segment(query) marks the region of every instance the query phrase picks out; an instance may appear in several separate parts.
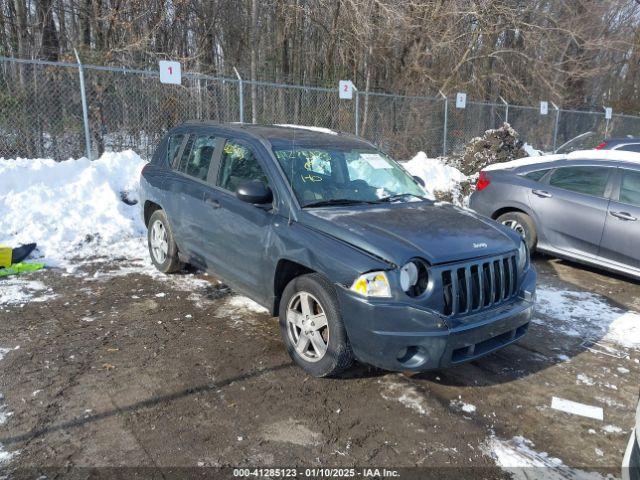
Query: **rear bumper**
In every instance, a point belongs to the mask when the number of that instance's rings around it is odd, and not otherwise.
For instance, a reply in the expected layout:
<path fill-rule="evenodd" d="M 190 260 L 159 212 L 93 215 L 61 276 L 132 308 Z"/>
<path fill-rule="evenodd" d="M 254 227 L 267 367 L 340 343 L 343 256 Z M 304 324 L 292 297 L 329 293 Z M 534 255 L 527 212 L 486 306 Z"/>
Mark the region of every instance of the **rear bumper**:
<path fill-rule="evenodd" d="M 361 361 L 384 369 L 398 371 L 420 371 L 443 368 L 475 359 L 504 347 L 520 339 L 526 332 L 533 313 L 535 297 L 535 271 L 530 269 L 521 286 L 519 294 L 509 301 L 493 309 L 468 316 L 451 327 L 451 320 L 434 311 L 407 304 L 368 300 L 345 289 L 339 289 L 339 299 L 346 328 L 355 356 Z"/>
<path fill-rule="evenodd" d="M 623 460 L 622 467 L 621 476 L 623 480 L 640 480 L 640 446 L 638 445 L 638 441 L 635 430 L 634 428 L 630 436 Z"/>

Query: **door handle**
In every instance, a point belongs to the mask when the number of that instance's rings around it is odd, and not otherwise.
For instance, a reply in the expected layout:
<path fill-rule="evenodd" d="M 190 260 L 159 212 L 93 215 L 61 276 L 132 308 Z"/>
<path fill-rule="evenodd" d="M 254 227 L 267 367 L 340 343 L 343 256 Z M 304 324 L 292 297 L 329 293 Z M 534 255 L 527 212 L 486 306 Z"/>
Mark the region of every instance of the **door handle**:
<path fill-rule="evenodd" d="M 620 219 L 628 221 L 635 221 L 638 219 L 627 212 L 618 212 L 610 211 L 611 215 Z"/>
<path fill-rule="evenodd" d="M 220 202 L 217 200 L 211 197 L 206 196 L 204 200 L 206 204 L 212 208 L 216 208 L 214 209 L 220 208 Z"/>
<path fill-rule="evenodd" d="M 545 198 L 551 198 L 552 196 L 553 195 L 548 192 L 543 190 L 534 189 L 533 188 L 532 193 L 540 197 Z"/>

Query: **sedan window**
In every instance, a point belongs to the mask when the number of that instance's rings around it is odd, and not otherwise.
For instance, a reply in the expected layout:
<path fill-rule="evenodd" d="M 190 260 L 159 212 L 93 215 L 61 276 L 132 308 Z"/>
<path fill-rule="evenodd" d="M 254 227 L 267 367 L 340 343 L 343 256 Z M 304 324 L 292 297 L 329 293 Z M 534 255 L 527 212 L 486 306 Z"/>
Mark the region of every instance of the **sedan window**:
<path fill-rule="evenodd" d="M 535 181 L 539 181 L 549 170 L 550 169 L 544 169 L 546 170 L 531 171 L 533 172 L 526 173 L 522 175 L 524 177 L 531 180 Z"/>
<path fill-rule="evenodd" d="M 259 180 L 268 185 L 268 180 L 263 170 L 251 149 L 230 139 L 225 145 L 222 156 L 218 178 L 218 185 L 222 188 L 230 191 L 235 192 L 239 185 L 246 181 Z"/>
<path fill-rule="evenodd" d="M 552 186 L 563 189 L 576 192 L 600 197 L 604 197 L 606 187 L 610 169 L 601 167 L 581 166 L 575 167 L 566 167 L 557 169 L 551 176 L 549 183 Z"/>
<path fill-rule="evenodd" d="M 640 172 L 625 171 L 622 175 L 619 198 L 620 202 L 636 206 L 640 206 Z"/>

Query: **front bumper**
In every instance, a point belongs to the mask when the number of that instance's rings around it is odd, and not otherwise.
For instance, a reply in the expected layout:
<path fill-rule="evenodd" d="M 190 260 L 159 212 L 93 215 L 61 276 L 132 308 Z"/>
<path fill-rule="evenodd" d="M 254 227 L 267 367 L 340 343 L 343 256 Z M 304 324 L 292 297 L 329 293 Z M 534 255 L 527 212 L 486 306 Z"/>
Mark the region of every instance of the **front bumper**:
<path fill-rule="evenodd" d="M 621 475 L 623 480 L 640 480 L 640 448 L 635 429 L 631 433 L 625 454 L 623 459 Z"/>
<path fill-rule="evenodd" d="M 443 368 L 475 359 L 504 347 L 520 339 L 526 332 L 533 313 L 535 297 L 535 271 L 530 269 L 521 284 L 519 294 L 510 300 L 494 308 L 464 317 L 456 322 L 432 310 L 414 305 L 379 299 L 375 300 L 364 298 L 346 289 L 339 289 L 339 300 L 346 329 L 353 351 L 358 360 L 384 369 L 396 371 L 420 371 Z"/>

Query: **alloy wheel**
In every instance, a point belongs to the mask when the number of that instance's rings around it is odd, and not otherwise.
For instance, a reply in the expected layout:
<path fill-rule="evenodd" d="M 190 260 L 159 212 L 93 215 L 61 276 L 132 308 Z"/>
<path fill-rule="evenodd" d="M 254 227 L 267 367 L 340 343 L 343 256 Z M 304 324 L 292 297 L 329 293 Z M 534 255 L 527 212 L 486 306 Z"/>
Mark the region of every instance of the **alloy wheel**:
<path fill-rule="evenodd" d="M 317 298 L 308 292 L 300 291 L 292 297 L 287 307 L 286 315 L 288 336 L 291 343 L 300 357 L 309 362 L 319 362 L 325 355 L 328 347 L 329 333 L 327 318 L 324 310 Z"/>
<path fill-rule="evenodd" d="M 158 264 L 163 264 L 167 258 L 169 246 L 167 232 L 164 225 L 160 220 L 156 220 L 152 226 L 150 242 L 153 255 Z"/>
<path fill-rule="evenodd" d="M 520 234 L 520 236 L 524 239 L 526 239 L 526 231 L 522 224 L 515 220 L 505 220 L 501 223 L 505 226 L 515 231 Z"/>

